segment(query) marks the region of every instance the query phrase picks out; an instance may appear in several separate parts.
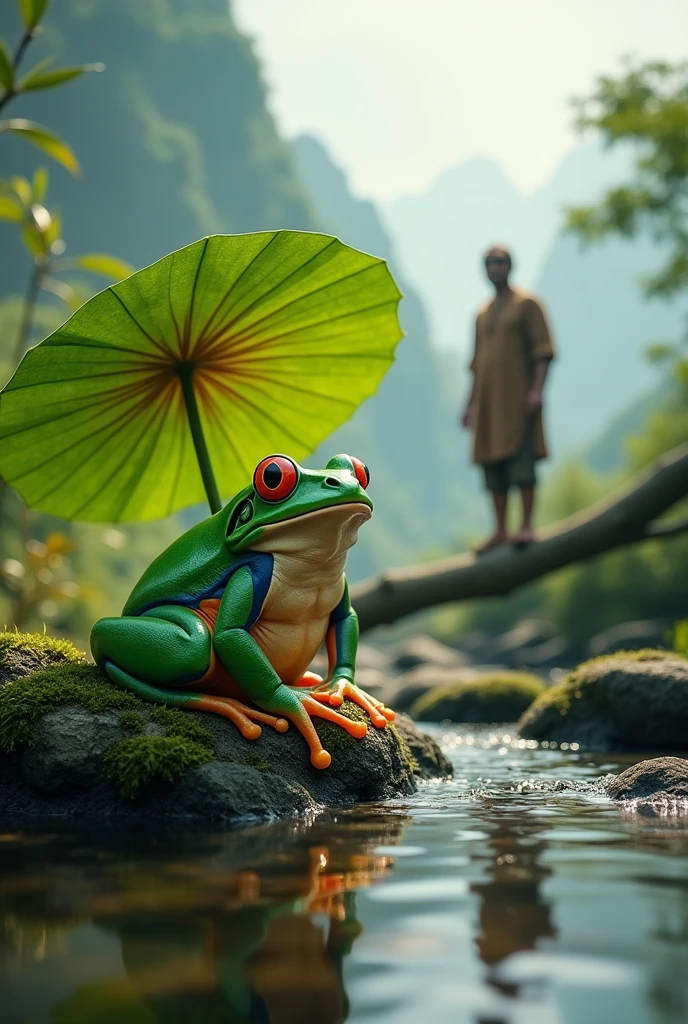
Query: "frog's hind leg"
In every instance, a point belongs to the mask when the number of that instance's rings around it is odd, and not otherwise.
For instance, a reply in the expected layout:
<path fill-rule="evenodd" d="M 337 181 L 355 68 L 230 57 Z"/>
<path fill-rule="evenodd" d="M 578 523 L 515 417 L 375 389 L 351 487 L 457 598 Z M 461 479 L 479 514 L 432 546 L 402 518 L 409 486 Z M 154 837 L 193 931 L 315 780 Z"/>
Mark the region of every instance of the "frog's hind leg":
<path fill-rule="evenodd" d="M 229 719 L 236 726 L 243 737 L 248 740 L 255 740 L 262 734 L 262 728 L 248 717 L 248 712 L 252 709 L 244 708 L 231 699 L 202 694 L 170 691 L 151 686 L 132 676 L 111 662 L 104 662 L 104 671 L 115 682 L 146 700 L 190 710 L 213 712 Z M 278 725 L 279 720 L 262 714 L 260 719 L 272 725 L 279 731 L 284 731 L 289 724 L 283 721 L 283 728 Z"/>
<path fill-rule="evenodd" d="M 183 606 L 171 605 L 158 607 L 141 615 L 101 619 L 94 625 L 91 637 L 92 652 L 97 663 L 113 681 L 146 700 L 192 710 L 214 712 L 231 720 L 246 739 L 253 740 L 262 734 L 259 723 L 268 724 L 281 733 L 289 726 L 286 720 L 246 706 L 234 699 L 190 691 L 189 687 L 201 681 L 211 665 L 213 657 L 212 636 L 205 622 L 190 609 Z"/>

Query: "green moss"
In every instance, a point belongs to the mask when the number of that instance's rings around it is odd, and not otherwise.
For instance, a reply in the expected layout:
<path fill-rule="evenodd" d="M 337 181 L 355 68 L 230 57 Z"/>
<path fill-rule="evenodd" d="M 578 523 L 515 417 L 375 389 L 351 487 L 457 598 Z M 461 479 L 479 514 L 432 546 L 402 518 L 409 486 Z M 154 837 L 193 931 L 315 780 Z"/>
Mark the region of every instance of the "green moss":
<path fill-rule="evenodd" d="M 34 724 L 40 717 L 62 706 L 77 705 L 95 713 L 111 709 L 134 709 L 142 707 L 142 702 L 132 694 L 117 687 L 95 666 L 83 664 L 65 664 L 55 666 L 5 684 L 0 690 L 0 750 L 10 750 L 30 741 Z"/>
<path fill-rule="evenodd" d="M 411 707 L 410 714 L 415 720 L 440 721 L 447 719 L 458 722 L 482 723 L 515 721 L 545 690 L 544 683 L 536 676 L 525 673 L 503 671 L 485 675 L 472 682 L 434 688 L 417 699 Z"/>
<path fill-rule="evenodd" d="M 86 663 L 86 655 L 77 649 L 70 641 L 52 637 L 44 633 L 24 633 L 16 631 L 0 631 L 0 664 L 9 650 L 23 649 L 47 656 L 49 660 L 63 661 L 73 664 Z"/>
<path fill-rule="evenodd" d="M 133 734 L 138 734 L 143 732 L 145 723 L 138 711 L 132 710 L 124 710 L 120 716 L 120 723 L 125 730 Z"/>
<path fill-rule="evenodd" d="M 420 766 L 414 757 L 406 739 L 398 729 L 394 723 L 390 723 L 386 726 L 394 735 L 397 741 L 402 759 L 409 773 L 414 774 L 420 772 Z"/>
<path fill-rule="evenodd" d="M 245 757 L 233 759 L 234 764 L 235 763 L 241 764 L 252 767 L 259 771 L 267 773 L 274 773 L 274 768 L 257 754 L 250 754 Z"/>
<path fill-rule="evenodd" d="M 158 781 L 171 782 L 176 780 L 190 769 L 213 760 L 213 754 L 207 747 L 180 736 L 135 736 L 118 742 L 107 751 L 103 764 L 105 775 L 114 783 L 121 794 L 128 799 L 135 798 L 142 786 Z"/>
<path fill-rule="evenodd" d="M 183 738 L 206 747 L 212 752 L 214 748 L 214 737 L 211 731 L 201 724 L 196 716 L 187 712 L 177 709 L 173 709 L 163 706 L 152 706 L 148 713 L 149 719 L 164 728 L 166 736 L 174 736 Z"/>
<path fill-rule="evenodd" d="M 318 734 L 325 749 L 332 753 L 353 747 L 361 741 L 350 735 L 343 727 L 322 719 L 316 719 Z M 352 720 L 362 721 L 369 725 L 370 719 L 366 712 L 355 703 L 346 699 L 343 704 L 337 708 L 337 712 Z"/>
<path fill-rule="evenodd" d="M 622 650 L 608 654 L 599 656 L 582 663 L 578 667 L 575 671 L 579 671 L 592 665 L 603 663 L 620 658 L 627 660 L 644 662 L 646 661 L 663 660 L 669 657 L 684 657 L 684 655 L 664 649 L 645 648 L 638 650 Z"/>

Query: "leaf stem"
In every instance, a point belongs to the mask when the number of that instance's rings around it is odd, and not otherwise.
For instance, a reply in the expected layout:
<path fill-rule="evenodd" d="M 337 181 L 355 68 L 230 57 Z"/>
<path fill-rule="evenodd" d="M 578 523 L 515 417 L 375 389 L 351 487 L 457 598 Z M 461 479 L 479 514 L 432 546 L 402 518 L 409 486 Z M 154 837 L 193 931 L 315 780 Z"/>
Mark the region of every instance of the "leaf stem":
<path fill-rule="evenodd" d="M 14 353 L 14 362 L 16 366 L 22 358 L 26 349 L 43 276 L 46 269 L 43 265 L 36 264 L 32 272 L 25 300 L 23 313 Z"/>
<path fill-rule="evenodd" d="M 33 31 L 26 31 L 22 37 L 18 46 L 12 62 L 12 67 L 13 79 L 17 72 L 26 49 L 33 37 Z M 0 99 L 0 111 L 13 98 L 18 94 L 20 90 L 16 90 L 14 80 L 11 86 Z"/>
<path fill-rule="evenodd" d="M 211 513 L 215 514 L 223 507 L 212 466 L 199 412 L 193 383 L 194 365 L 188 362 L 178 364 L 178 374 L 181 382 L 183 396 L 192 437 L 196 454 Z"/>

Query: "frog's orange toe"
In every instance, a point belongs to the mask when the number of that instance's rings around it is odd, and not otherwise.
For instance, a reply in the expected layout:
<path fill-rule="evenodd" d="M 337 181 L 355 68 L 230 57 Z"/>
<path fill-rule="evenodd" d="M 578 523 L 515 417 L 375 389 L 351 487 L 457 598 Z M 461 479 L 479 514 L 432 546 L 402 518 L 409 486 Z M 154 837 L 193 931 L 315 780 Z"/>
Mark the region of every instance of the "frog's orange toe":
<path fill-rule="evenodd" d="M 249 723 L 246 725 L 242 725 L 238 727 L 241 734 L 245 739 L 252 741 L 260 737 L 262 733 L 261 727 L 253 723 Z"/>
<path fill-rule="evenodd" d="M 286 733 L 289 728 L 289 723 L 286 719 L 282 718 L 277 718 L 274 724 L 274 728 L 277 732 L 282 733 Z"/>
<path fill-rule="evenodd" d="M 312 751 L 310 760 L 313 766 L 318 769 L 325 769 L 329 767 L 331 763 L 331 755 L 326 750 L 322 749 L 319 751 Z"/>
<path fill-rule="evenodd" d="M 349 725 L 345 727 L 351 736 L 357 739 L 361 739 L 365 737 L 368 731 L 365 722 L 351 721 Z"/>

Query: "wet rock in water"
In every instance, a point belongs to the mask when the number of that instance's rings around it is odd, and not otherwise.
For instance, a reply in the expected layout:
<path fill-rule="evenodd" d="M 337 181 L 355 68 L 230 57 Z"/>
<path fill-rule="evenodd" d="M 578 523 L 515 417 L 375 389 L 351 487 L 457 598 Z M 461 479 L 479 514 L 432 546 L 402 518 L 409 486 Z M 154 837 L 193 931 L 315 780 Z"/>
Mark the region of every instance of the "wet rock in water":
<path fill-rule="evenodd" d="M 387 701 L 395 710 L 407 712 L 417 699 L 429 691 L 438 687 L 457 686 L 471 682 L 477 678 L 478 674 L 474 669 L 466 668 L 458 668 L 450 669 L 429 665 L 421 665 L 398 677 L 390 687 Z"/>
<path fill-rule="evenodd" d="M 393 656 L 393 666 L 399 672 L 404 673 L 418 666 L 431 666 L 445 668 L 458 668 L 466 665 L 467 659 L 460 651 L 441 643 L 430 636 L 425 634 L 419 634 L 412 637 L 399 646 Z"/>
<path fill-rule="evenodd" d="M 213 820 L 239 820 L 262 819 L 302 814 L 315 809 L 316 805 L 311 795 L 304 786 L 286 780 L 277 775 L 239 764 L 215 761 L 192 769 L 183 778 L 165 804 L 169 816 L 187 816 Z"/>
<path fill-rule="evenodd" d="M 478 676 L 474 681 L 433 688 L 418 699 L 411 708 L 412 718 L 423 721 L 444 721 L 491 724 L 489 723 L 515 722 L 522 714 L 545 690 L 545 685 L 539 678 L 530 674 L 505 671 Z"/>
<path fill-rule="evenodd" d="M 51 637 L 45 634 L 30 634 L 13 631 L 0 632 L 0 686 L 13 680 L 57 664 L 76 664 L 85 662 L 85 655 L 68 641 Z"/>
<path fill-rule="evenodd" d="M 622 652 L 585 662 L 556 685 L 549 688 L 523 715 L 518 726 L 519 735 L 527 739 L 577 743 L 584 750 L 605 752 L 621 750 L 683 750 L 688 744 L 688 658 L 662 650 L 645 650 L 632 652 Z"/>
<path fill-rule="evenodd" d="M 642 805 L 650 805 L 661 811 L 673 813 L 688 814 L 688 759 L 674 757 L 662 757 L 639 762 L 605 783 L 606 792 L 614 800 Z"/>
<path fill-rule="evenodd" d="M 114 685 L 93 665 L 64 662 L 15 680 L 0 689 L 0 814 L 15 817 L 35 815 L 123 816 L 127 817 L 219 819 L 229 823 L 300 814 L 324 807 L 412 794 L 419 778 L 444 777 L 452 770 L 433 739 L 426 737 L 409 721 L 379 730 L 370 725 L 365 739 L 356 740 L 338 726 L 318 719 L 316 727 L 332 757 L 332 765 L 322 772 L 311 767 L 306 742 L 292 726 L 285 735 L 268 728 L 253 742 L 245 740 L 231 723 L 220 716 L 172 709 L 147 703 Z M 347 701 L 340 710 L 350 718 L 369 720 L 357 706 Z"/>

